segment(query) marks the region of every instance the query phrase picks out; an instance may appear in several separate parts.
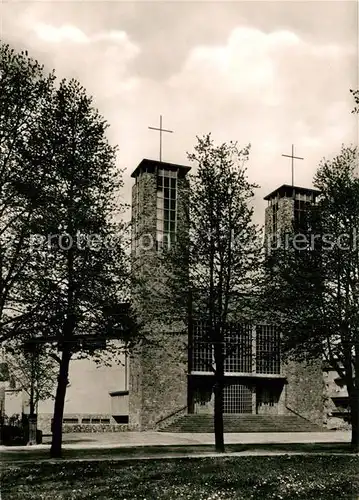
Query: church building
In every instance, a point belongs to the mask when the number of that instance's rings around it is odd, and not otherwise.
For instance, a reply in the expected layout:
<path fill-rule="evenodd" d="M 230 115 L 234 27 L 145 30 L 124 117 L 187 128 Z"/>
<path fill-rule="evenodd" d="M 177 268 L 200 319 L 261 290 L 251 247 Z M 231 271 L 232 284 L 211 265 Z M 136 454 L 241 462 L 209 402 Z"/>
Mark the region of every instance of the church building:
<path fill-rule="evenodd" d="M 238 324 L 228 332 L 228 342 L 239 345 L 225 360 L 225 383 L 223 407 L 225 421 L 235 416 L 239 426 L 234 430 L 241 431 L 240 423 L 251 417 L 256 419 L 258 431 L 273 423 L 278 416 L 278 425 L 283 425 L 290 420 L 293 430 L 311 430 L 323 424 L 323 379 L 321 363 L 308 364 L 283 360 L 280 351 L 280 340 L 275 326 L 264 324 Z M 206 416 L 212 418 L 214 406 L 213 383 L 213 372 L 210 367 L 213 362 L 213 346 L 205 341 L 206 325 L 198 319 L 193 321 L 192 327 L 167 335 L 166 340 L 153 347 L 148 346 L 135 354 L 129 363 L 129 423 L 131 428 L 140 430 L 157 429 L 180 430 L 182 421 L 184 428 L 201 430 L 195 422 L 206 421 Z M 167 163 L 144 159 L 133 172 L 132 212 L 133 234 L 132 249 L 135 268 L 138 273 L 147 266 L 156 275 L 157 252 L 165 242 L 174 241 L 177 231 L 181 224 L 185 224 L 180 202 L 186 195 L 188 166 Z M 299 221 L 308 204 L 315 203 L 318 191 L 311 189 L 283 185 L 264 198 L 269 202 L 265 214 L 265 230 L 267 239 L 291 224 L 293 220 Z M 186 425 L 191 420 L 193 427 Z M 156 338 L 155 327 L 152 334 Z"/>
<path fill-rule="evenodd" d="M 213 362 L 213 346 L 206 341 L 206 324 L 199 318 L 194 318 L 191 324 L 174 325 L 163 337 L 152 324 L 148 332 L 155 342 L 138 347 L 129 359 L 124 360 L 123 366 L 118 365 L 98 367 L 90 360 L 74 360 L 70 367 L 70 384 L 67 391 L 63 424 L 65 432 L 78 432 L 138 430 L 152 430 L 202 432 L 212 432 L 214 404 L 213 386 L 214 376 L 210 367 Z M 284 360 L 281 354 L 279 337 L 275 327 L 263 321 L 256 324 L 237 322 L 228 331 L 227 342 L 237 346 L 225 360 L 225 382 L 223 408 L 225 432 L 302 431 L 318 430 L 328 422 L 325 405 L 325 386 L 329 387 L 330 412 L 337 421 L 343 412 L 341 408 L 347 399 L 347 395 L 335 385 L 336 375 L 327 370 L 324 374 L 321 361 L 311 364 Z M 143 159 L 133 172 L 132 205 L 133 234 L 132 239 L 132 271 L 140 275 L 156 277 L 160 272 L 158 252 L 166 243 L 175 241 L 177 233 L 186 225 L 183 208 L 188 194 L 188 166 Z M 283 185 L 264 197 L 268 204 L 265 210 L 265 237 L 267 242 L 277 234 L 291 227 L 293 222 L 300 225 L 307 206 L 316 202 L 319 191 L 290 185 Z M 19 389 L 9 387 L 9 382 L 0 382 L 0 404 L 6 414 L 20 413 L 24 406 Z M 38 403 L 38 424 L 45 434 L 49 433 L 53 409 L 53 400 Z"/>

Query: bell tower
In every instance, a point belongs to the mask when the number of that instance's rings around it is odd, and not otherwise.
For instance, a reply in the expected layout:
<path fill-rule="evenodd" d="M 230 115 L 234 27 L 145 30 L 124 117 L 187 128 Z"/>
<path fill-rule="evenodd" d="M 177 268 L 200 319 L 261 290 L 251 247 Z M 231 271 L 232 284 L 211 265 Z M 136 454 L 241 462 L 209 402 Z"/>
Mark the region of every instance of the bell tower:
<path fill-rule="evenodd" d="M 315 204 L 320 193 L 320 191 L 313 189 L 293 186 L 284 184 L 263 198 L 269 203 L 265 211 L 265 238 L 266 248 L 269 249 L 276 237 L 292 229 L 293 225 L 300 230 L 301 225 L 304 221 L 304 215 L 310 205 Z"/>
<path fill-rule="evenodd" d="M 143 159 L 131 175 L 135 181 L 132 191 L 132 271 L 137 277 L 142 276 L 146 283 L 147 296 L 137 298 L 140 309 L 142 300 L 146 300 L 150 307 L 158 307 L 155 301 L 151 302 L 150 290 L 159 285 L 156 279 L 161 271 L 158 252 L 175 242 L 178 233 L 186 224 L 185 210 L 188 183 L 186 177 L 190 167 L 182 165 L 151 160 Z M 187 402 L 187 379 L 188 367 L 187 338 L 182 326 L 181 332 L 169 327 L 164 336 L 162 329 L 151 323 L 147 332 L 151 342 L 137 348 L 130 360 L 129 395 L 129 422 L 132 428 L 143 430 L 156 428 L 158 423 L 172 414 L 185 409 Z"/>

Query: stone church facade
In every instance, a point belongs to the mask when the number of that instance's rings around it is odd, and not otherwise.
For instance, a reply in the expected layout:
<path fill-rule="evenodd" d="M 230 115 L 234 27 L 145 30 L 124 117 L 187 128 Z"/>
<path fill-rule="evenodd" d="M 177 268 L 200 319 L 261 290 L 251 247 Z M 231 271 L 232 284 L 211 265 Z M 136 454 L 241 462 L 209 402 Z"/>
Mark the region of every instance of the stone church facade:
<path fill-rule="evenodd" d="M 238 342 L 238 348 L 225 361 L 225 384 L 223 410 L 225 414 L 244 415 L 296 415 L 316 424 L 323 425 L 323 394 L 324 386 L 321 362 L 309 364 L 283 361 L 280 352 L 278 335 L 274 327 L 264 323 L 255 325 L 237 324 L 229 334 L 228 342 Z M 166 340 L 136 353 L 130 361 L 129 392 L 129 421 L 131 428 L 142 430 L 158 428 L 183 415 L 194 414 L 213 414 L 213 377 L 210 367 L 213 357 L 212 346 L 204 341 L 206 326 L 200 321 L 194 321 L 193 328 L 167 335 Z M 133 226 L 133 261 L 139 274 L 147 267 L 147 276 L 158 271 L 157 251 L 165 241 L 173 241 L 178 227 L 184 223 L 181 204 L 186 195 L 186 176 L 190 167 L 144 159 L 131 175 L 134 179 L 132 220 Z M 265 217 L 266 238 L 292 224 L 293 219 L 300 219 L 307 203 L 314 203 L 318 193 L 313 190 L 288 186 L 282 186 L 265 198 L 268 202 Z M 156 337 L 156 328 L 150 333 Z M 149 241 L 144 245 L 145 237 Z"/>

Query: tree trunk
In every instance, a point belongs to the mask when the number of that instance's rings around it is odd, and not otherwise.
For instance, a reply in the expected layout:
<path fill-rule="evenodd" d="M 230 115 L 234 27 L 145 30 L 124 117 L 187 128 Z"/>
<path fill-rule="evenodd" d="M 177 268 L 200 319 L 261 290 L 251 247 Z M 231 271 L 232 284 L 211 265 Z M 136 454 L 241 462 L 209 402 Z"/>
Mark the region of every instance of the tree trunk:
<path fill-rule="evenodd" d="M 353 388 L 349 395 L 350 408 L 351 414 L 351 423 L 352 427 L 351 444 L 352 450 L 359 453 L 359 391 L 357 388 Z"/>
<path fill-rule="evenodd" d="M 35 412 L 35 392 L 34 388 L 35 382 L 35 361 L 34 359 L 35 355 L 32 351 L 31 356 L 31 369 L 30 390 L 30 397 L 29 406 L 30 406 L 29 410 L 30 416 L 33 416 Z"/>
<path fill-rule="evenodd" d="M 29 414 L 27 424 L 28 433 L 27 440 L 27 445 L 32 445 L 36 444 L 37 440 L 37 415 L 35 415 L 35 388 L 36 366 L 36 348 L 34 344 L 30 353 L 31 359 L 30 389 Z"/>
<path fill-rule="evenodd" d="M 71 354 L 66 346 L 64 344 L 62 355 L 59 371 L 58 381 L 55 400 L 53 421 L 52 428 L 52 441 L 50 453 L 51 457 L 60 458 L 62 453 L 62 425 L 64 410 L 65 398 L 68 381 L 69 364 L 71 356 Z"/>
<path fill-rule="evenodd" d="M 215 443 L 215 448 L 216 452 L 222 453 L 225 451 L 224 442 L 224 433 L 223 410 L 223 377 L 219 377 L 215 382 L 214 389 L 214 421 Z"/>

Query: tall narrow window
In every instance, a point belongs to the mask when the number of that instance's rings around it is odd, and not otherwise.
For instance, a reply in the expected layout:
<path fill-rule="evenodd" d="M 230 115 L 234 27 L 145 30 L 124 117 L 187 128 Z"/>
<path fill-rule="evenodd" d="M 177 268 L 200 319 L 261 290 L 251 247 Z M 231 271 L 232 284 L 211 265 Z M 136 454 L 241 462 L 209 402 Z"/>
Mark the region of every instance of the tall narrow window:
<path fill-rule="evenodd" d="M 261 325 L 256 327 L 256 372 L 263 374 L 280 374 L 280 335 L 278 331 L 274 326 L 268 325 Z"/>
<path fill-rule="evenodd" d="M 273 201 L 272 210 L 272 236 L 275 238 L 277 231 L 278 228 L 277 221 L 278 205 L 277 200 L 275 200 Z"/>
<path fill-rule="evenodd" d="M 307 216 L 311 205 L 311 200 L 310 195 L 302 194 L 298 193 L 295 200 L 294 205 L 294 215 L 295 229 L 298 231 L 306 231 L 308 226 L 308 220 Z"/>
<path fill-rule="evenodd" d="M 235 324 L 228 327 L 225 337 L 225 372 L 249 373 L 252 372 L 252 329 L 251 325 L 244 324 L 242 325 Z"/>
<path fill-rule="evenodd" d="M 213 345 L 208 337 L 208 328 L 205 322 L 198 321 L 194 323 L 193 329 L 193 333 L 192 360 L 192 370 L 202 372 L 212 372 L 212 368 L 214 365 L 214 360 Z"/>
<path fill-rule="evenodd" d="M 140 221 L 141 213 L 140 201 L 139 188 L 139 184 L 136 177 L 136 183 L 133 189 L 133 195 L 132 212 L 133 210 L 132 219 L 132 241 L 133 249 L 137 248 L 139 238 L 141 230 L 141 219 Z"/>
<path fill-rule="evenodd" d="M 177 171 L 159 169 L 157 176 L 157 211 L 156 234 L 157 247 L 160 248 L 167 247 L 175 241 L 177 226 Z"/>

